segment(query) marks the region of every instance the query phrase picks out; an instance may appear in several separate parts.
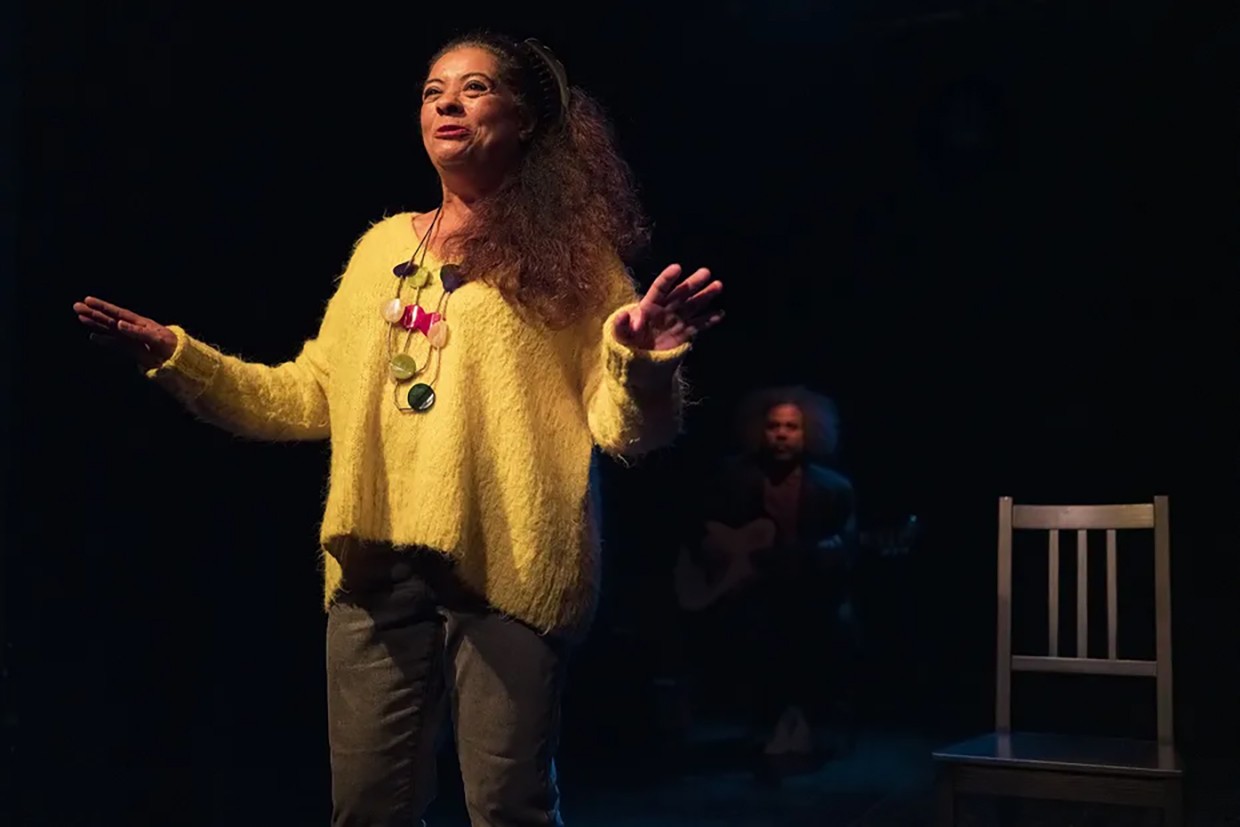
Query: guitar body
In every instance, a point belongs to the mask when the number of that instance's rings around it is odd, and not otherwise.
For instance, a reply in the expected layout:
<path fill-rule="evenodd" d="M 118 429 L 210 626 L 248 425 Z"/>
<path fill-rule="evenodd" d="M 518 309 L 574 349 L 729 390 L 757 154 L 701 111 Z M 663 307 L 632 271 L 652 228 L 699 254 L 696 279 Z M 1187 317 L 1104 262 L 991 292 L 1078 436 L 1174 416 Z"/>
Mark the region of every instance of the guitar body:
<path fill-rule="evenodd" d="M 734 528 L 716 521 L 706 521 L 706 533 L 697 556 L 688 548 L 681 548 L 673 574 L 675 592 L 678 604 L 683 611 L 696 612 L 706 609 L 728 594 L 741 588 L 757 576 L 752 560 L 755 553 L 770 549 L 775 545 L 777 530 L 774 522 L 766 516 Z M 857 538 L 860 546 L 877 551 L 881 558 L 906 556 L 917 535 L 919 527 L 916 516 L 912 514 L 896 526 L 860 533 Z M 840 571 L 837 576 L 845 576 L 846 572 Z"/>
<path fill-rule="evenodd" d="M 701 544 L 702 556 L 707 562 L 699 565 L 688 548 L 682 548 L 674 572 L 674 583 L 677 600 L 681 608 L 688 611 L 701 611 L 754 578 L 755 572 L 752 562 L 753 553 L 771 548 L 776 540 L 776 525 L 768 518 L 760 518 L 736 528 L 714 521 L 705 523 L 706 535 Z"/>

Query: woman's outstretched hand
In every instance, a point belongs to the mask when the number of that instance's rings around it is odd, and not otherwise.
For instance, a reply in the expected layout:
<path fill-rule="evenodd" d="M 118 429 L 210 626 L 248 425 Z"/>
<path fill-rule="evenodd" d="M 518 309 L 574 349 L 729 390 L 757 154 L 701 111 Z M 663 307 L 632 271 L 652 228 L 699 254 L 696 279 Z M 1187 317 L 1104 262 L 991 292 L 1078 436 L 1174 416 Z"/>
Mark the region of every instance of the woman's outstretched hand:
<path fill-rule="evenodd" d="M 698 334 L 723 320 L 723 312 L 711 306 L 723 289 L 722 282 L 714 278 L 708 269 L 702 267 L 686 278 L 680 265 L 672 264 L 663 270 L 637 305 L 617 315 L 613 334 L 619 342 L 633 348 L 651 350 L 668 350 L 690 341 Z"/>
<path fill-rule="evenodd" d="M 160 366 L 172 356 L 177 344 L 176 335 L 166 327 L 126 309 L 94 297 L 87 296 L 82 302 L 75 302 L 73 306 L 80 322 L 95 333 L 112 338 L 116 344 L 132 354 L 143 368 L 148 369 Z"/>

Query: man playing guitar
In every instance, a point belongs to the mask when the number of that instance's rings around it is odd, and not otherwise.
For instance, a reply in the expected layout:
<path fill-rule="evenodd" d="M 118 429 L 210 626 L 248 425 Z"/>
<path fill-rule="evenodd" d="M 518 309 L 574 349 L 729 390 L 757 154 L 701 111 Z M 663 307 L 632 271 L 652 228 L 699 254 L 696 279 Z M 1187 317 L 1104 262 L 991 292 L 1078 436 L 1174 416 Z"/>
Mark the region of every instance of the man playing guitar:
<path fill-rule="evenodd" d="M 832 631 L 844 633 L 845 652 L 855 654 L 857 642 L 848 579 L 859 547 L 853 486 L 846 477 L 822 463 L 833 456 L 838 442 L 838 415 L 832 401 L 801 387 L 758 390 L 742 407 L 741 427 L 745 451 L 722 468 L 707 486 L 702 532 L 690 541 L 676 570 L 677 595 L 682 608 L 705 613 L 705 624 L 726 635 L 737 665 L 751 682 L 753 723 L 766 738 L 758 770 L 767 778 L 815 756 L 805 715 L 822 705 L 823 679 L 833 672 L 831 684 L 847 686 L 851 667 L 830 654 Z"/>

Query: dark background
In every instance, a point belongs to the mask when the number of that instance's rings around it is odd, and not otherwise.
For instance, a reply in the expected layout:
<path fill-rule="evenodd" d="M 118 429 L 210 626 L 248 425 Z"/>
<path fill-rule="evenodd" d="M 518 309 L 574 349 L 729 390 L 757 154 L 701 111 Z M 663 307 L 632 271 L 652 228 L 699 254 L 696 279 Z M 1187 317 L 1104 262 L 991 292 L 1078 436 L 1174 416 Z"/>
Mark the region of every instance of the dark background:
<path fill-rule="evenodd" d="M 257 361 L 286 360 L 311 333 L 354 239 L 382 214 L 436 204 L 436 182 L 416 137 L 415 91 L 429 53 L 459 29 L 485 25 L 543 38 L 610 111 L 657 228 L 647 279 L 669 260 L 712 267 L 727 282 L 729 321 L 696 347 L 687 367 L 698 399 L 680 444 L 629 469 L 607 466 L 609 572 L 603 609 L 569 692 L 564 752 L 585 767 L 607 746 L 640 763 L 649 678 L 668 668 L 667 572 L 676 542 L 665 528 L 727 440 L 733 403 L 754 385 L 799 381 L 834 396 L 844 416 L 843 469 L 856 480 L 867 522 L 915 512 L 926 528 L 914 554 L 875 589 L 890 679 L 873 688 L 875 723 L 966 732 L 987 726 L 992 712 L 995 499 L 1004 494 L 1028 501 L 1120 501 L 1170 495 L 1173 521 L 1177 734 L 1190 753 L 1229 753 L 1238 732 L 1237 553 L 1236 96 L 1237 27 L 1234 6 L 1160 2 L 733 2 L 579 4 L 571 11 L 511 4 L 291 6 L 279 12 L 211 3 L 52 3 L 6 13 L 5 37 L 20 53 L 16 147 L 16 263 L 3 280 L 5 442 L 4 737 L 16 824 L 258 822 L 294 801 L 314 821 L 328 800 L 317 525 L 326 470 L 324 446 L 250 444 L 195 423 L 129 365 L 89 345 L 69 306 L 86 293 L 103 296 Z M 1080 709 L 1151 721 L 1153 693 L 1105 687 Z"/>

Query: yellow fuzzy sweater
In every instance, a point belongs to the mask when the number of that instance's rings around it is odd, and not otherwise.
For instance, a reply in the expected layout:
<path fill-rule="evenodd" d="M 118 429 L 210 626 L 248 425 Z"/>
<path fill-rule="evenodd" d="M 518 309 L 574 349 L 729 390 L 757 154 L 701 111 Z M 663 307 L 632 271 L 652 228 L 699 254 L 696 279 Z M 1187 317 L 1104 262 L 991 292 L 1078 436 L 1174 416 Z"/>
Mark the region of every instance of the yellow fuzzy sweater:
<path fill-rule="evenodd" d="M 366 540 L 433 549 L 452 557 L 462 580 L 499 610 L 548 633 L 577 638 L 589 625 L 597 598 L 601 553 L 590 486 L 593 445 L 616 456 L 636 455 L 670 441 L 680 429 L 681 389 L 678 367 L 689 345 L 668 351 L 639 351 L 624 346 L 611 335 L 612 313 L 636 300 L 634 286 L 615 257 L 605 276 L 613 283 L 612 297 L 605 311 L 556 332 L 529 321 L 489 286 L 467 283 L 453 293 L 445 310 L 450 333 L 434 383 L 436 402 L 425 414 L 397 411 L 388 365 L 388 325 L 379 314 L 380 303 L 395 296 L 394 265 L 409 260 L 418 243 L 409 212 L 379 221 L 358 240 L 316 334 L 294 360 L 275 366 L 246 363 L 171 327 L 179 340 L 170 360 L 147 374 L 182 400 L 195 415 L 241 436 L 267 440 L 331 439 L 330 477 L 320 535 L 328 607 L 341 587 L 340 551 Z M 442 291 L 437 274 L 418 302 L 434 309 Z M 427 356 L 427 337 L 415 332 L 410 352 L 421 362 Z M 441 263 L 428 254 L 425 264 L 437 273 Z"/>

